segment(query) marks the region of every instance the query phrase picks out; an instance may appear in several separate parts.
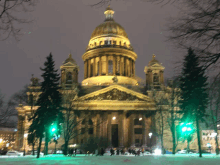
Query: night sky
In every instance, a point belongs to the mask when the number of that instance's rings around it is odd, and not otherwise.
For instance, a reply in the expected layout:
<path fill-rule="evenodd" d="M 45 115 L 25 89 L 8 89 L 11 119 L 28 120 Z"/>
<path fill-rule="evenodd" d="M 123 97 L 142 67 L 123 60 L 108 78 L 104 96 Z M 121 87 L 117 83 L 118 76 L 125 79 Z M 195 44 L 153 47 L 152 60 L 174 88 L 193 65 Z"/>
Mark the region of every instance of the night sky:
<path fill-rule="evenodd" d="M 51 51 L 56 64 L 56 69 L 58 69 L 71 51 L 73 57 L 76 61 L 80 68 L 79 77 L 79 82 L 83 81 L 84 66 L 82 56 L 85 51 L 91 35 L 96 26 L 102 23 L 105 18 L 104 12 L 107 6 L 93 8 L 88 5 L 99 0 L 40 0 L 36 6 L 34 11 L 27 16 L 35 22 L 22 25 L 22 31 L 23 35 L 17 43 L 12 37 L 5 41 L 1 41 L 0 48 L 0 76 L 1 74 L 0 88 L 2 93 L 6 94 L 6 97 L 10 97 L 14 93 L 18 91 L 26 84 L 30 83 L 31 74 L 41 79 L 41 72 L 39 68 L 43 67 L 46 57 Z M 136 76 L 145 79 L 144 68 L 152 58 L 152 54 L 156 54 L 156 59 L 160 61 L 165 68 L 165 78 L 170 78 L 175 74 L 174 69 L 176 62 L 180 61 L 185 53 L 175 48 L 170 43 L 165 41 L 169 34 L 166 30 L 167 19 L 172 16 L 177 16 L 178 10 L 169 4 L 164 6 L 160 5 L 143 2 L 140 0 L 127 0 L 125 1 L 116 1 L 111 3 L 111 8 L 115 11 L 114 20 L 121 25 L 122 25 L 127 33 L 133 47 L 138 56 L 136 63 Z"/>

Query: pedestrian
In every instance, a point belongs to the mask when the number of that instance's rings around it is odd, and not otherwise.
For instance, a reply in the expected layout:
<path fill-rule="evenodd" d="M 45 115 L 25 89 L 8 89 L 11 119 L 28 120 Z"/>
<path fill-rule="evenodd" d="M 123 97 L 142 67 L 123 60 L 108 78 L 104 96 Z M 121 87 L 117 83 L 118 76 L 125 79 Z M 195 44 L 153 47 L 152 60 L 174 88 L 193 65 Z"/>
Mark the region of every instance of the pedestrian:
<path fill-rule="evenodd" d="M 117 149 L 117 155 L 119 155 L 119 149 Z"/>
<path fill-rule="evenodd" d="M 109 156 L 112 156 L 114 151 L 111 147 L 110 152 L 111 155 Z"/>
<path fill-rule="evenodd" d="M 130 147 L 128 151 L 129 153 L 130 155 L 131 153 L 131 151 Z"/>
<path fill-rule="evenodd" d="M 75 147 L 75 157 L 76 155 L 77 149 Z"/>
<path fill-rule="evenodd" d="M 140 148 L 137 152 L 137 155 L 140 156 Z"/>
<path fill-rule="evenodd" d="M 142 155 L 144 155 L 144 148 L 142 148 Z"/>
<path fill-rule="evenodd" d="M 105 149 L 101 148 L 101 156 L 105 155 L 104 154 L 104 150 Z"/>
<path fill-rule="evenodd" d="M 95 155 L 98 156 L 98 149 L 95 150 Z"/>

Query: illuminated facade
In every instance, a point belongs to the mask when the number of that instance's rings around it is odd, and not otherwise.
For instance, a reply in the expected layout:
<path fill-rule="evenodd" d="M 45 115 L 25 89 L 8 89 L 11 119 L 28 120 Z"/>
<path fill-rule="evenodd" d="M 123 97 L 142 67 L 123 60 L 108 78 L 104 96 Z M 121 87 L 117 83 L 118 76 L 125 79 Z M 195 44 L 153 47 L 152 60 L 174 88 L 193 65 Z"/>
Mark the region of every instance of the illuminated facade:
<path fill-rule="evenodd" d="M 81 144 L 86 142 L 89 137 L 104 137 L 108 139 L 109 147 L 141 147 L 146 148 L 156 144 L 156 139 L 154 135 L 149 137 L 149 133 L 152 132 L 152 127 L 156 124 L 152 114 L 155 114 L 155 101 L 147 94 L 152 89 L 162 90 L 164 87 L 164 80 L 163 75 L 164 67 L 156 60 L 154 55 L 148 65 L 144 70 L 146 77 L 146 87 L 140 84 L 135 75 L 135 63 L 137 56 L 132 47 L 128 36 L 123 27 L 114 21 L 113 16 L 114 12 L 109 6 L 104 13 L 106 17 L 104 22 L 95 28 L 92 34 L 85 53 L 81 56 L 84 62 L 84 79 L 81 84 L 81 88 L 74 99 L 74 108 L 81 111 L 81 115 L 77 117 L 78 121 L 83 120 L 77 127 L 78 135 L 71 143 Z M 61 67 L 61 92 L 75 90 L 71 87 L 78 83 L 78 76 L 79 68 L 70 54 Z M 24 134 L 27 130 L 29 125 L 28 118 L 38 107 L 29 105 L 25 106 L 21 105 L 17 108 L 19 117 L 18 126 L 18 132 L 17 147 L 22 148 L 24 144 Z M 31 78 L 32 83 L 29 87 L 28 95 L 30 100 L 37 100 L 40 93 L 40 85 L 37 78 Z M 88 127 L 91 128 L 83 134 L 82 130 Z M 30 104 L 34 105 L 34 101 Z"/>

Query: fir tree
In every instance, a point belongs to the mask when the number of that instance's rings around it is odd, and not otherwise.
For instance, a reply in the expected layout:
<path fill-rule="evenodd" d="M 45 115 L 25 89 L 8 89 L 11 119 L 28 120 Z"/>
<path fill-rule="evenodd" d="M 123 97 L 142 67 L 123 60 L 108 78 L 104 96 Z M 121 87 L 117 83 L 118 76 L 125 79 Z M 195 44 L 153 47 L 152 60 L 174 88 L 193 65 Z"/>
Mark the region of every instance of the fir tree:
<path fill-rule="evenodd" d="M 207 84 L 207 77 L 205 76 L 203 68 L 199 65 L 199 60 L 192 49 L 190 47 L 188 50 L 188 54 L 184 59 L 183 68 L 181 78 L 181 82 L 180 86 L 181 92 L 181 106 L 180 106 L 183 113 L 182 121 L 185 122 L 192 122 L 196 123 L 198 141 L 198 145 L 200 154 L 200 158 L 202 156 L 201 153 L 201 149 L 199 129 L 199 120 L 203 120 L 202 119 L 205 115 L 205 113 L 206 107 L 208 103 Z"/>
<path fill-rule="evenodd" d="M 37 101 L 36 105 L 39 106 L 32 119 L 34 119 L 33 120 L 30 131 L 31 132 L 33 133 L 35 129 L 38 138 L 40 138 L 40 141 L 38 151 L 38 156 L 39 158 L 39 154 L 42 140 L 43 136 L 43 133 L 45 133 L 45 153 L 47 156 L 48 144 L 48 143 L 50 139 L 49 129 L 52 123 L 60 123 L 62 118 L 61 107 L 61 95 L 59 92 L 60 87 L 59 86 L 59 80 L 60 78 L 58 73 L 56 72 L 59 70 L 55 70 L 55 66 L 51 52 L 50 54 L 47 58 L 46 62 L 44 64 L 44 68 L 39 68 L 43 71 L 42 78 L 43 76 L 43 81 L 41 85 L 41 93 L 38 100 Z"/>

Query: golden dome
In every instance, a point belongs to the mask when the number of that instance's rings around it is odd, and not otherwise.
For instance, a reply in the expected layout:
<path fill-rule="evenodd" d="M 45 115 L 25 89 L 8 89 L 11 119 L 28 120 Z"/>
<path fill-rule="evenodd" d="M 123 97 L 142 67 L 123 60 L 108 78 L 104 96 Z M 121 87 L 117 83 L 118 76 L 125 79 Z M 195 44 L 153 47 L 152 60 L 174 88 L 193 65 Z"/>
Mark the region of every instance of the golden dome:
<path fill-rule="evenodd" d="M 114 12 L 110 7 L 109 5 L 108 7 L 104 13 L 106 16 L 105 22 L 97 26 L 93 32 L 90 39 L 91 39 L 98 36 L 103 35 L 110 34 L 124 36 L 122 37 L 128 38 L 127 34 L 122 26 L 114 21 L 113 16 Z"/>

